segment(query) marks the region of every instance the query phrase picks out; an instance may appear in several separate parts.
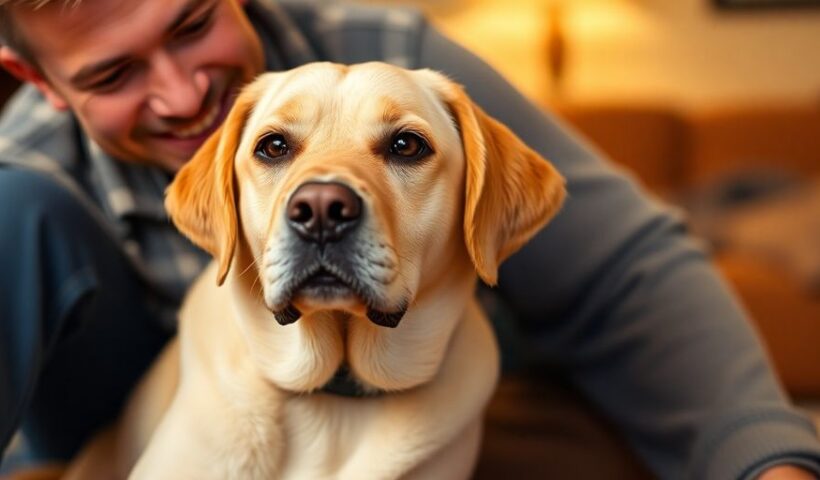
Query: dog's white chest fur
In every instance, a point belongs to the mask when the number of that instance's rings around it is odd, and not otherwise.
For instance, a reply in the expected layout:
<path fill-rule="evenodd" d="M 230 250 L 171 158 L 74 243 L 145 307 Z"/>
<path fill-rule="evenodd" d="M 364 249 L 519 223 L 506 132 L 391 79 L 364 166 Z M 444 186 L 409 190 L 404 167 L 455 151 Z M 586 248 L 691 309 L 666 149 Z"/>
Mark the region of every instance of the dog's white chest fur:
<path fill-rule="evenodd" d="M 285 391 L 263 377 L 240 342 L 241 333 L 225 325 L 236 325 L 231 313 L 229 289 L 217 288 L 210 281 L 200 281 L 193 287 L 191 298 L 200 299 L 195 303 L 187 302 L 182 312 L 181 381 L 175 397 L 131 478 L 136 479 L 322 479 L 468 478 L 479 446 L 481 413 L 493 390 L 498 376 L 498 354 L 491 328 L 474 300 L 468 303 L 454 332 L 439 371 L 431 381 L 409 390 L 358 398 L 350 398 L 324 393 L 301 394 Z M 196 321 L 195 333 L 187 330 Z M 298 329 L 297 325 L 276 328 Z"/>

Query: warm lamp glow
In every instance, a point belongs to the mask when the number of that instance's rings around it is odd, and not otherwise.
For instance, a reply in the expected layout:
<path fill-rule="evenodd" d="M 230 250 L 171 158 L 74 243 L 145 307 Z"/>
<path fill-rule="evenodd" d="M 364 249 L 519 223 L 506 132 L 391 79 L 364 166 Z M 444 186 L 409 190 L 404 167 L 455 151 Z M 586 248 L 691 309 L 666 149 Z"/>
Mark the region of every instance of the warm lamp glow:
<path fill-rule="evenodd" d="M 539 102 L 545 101 L 551 88 L 547 74 L 549 67 L 545 51 L 548 26 L 547 2 L 543 0 L 514 0 L 500 1 L 492 0 L 472 3 L 464 1 L 464 7 L 446 12 L 436 19 L 436 23 L 450 36 L 473 51 L 486 60 L 518 88 L 531 98 Z"/>
<path fill-rule="evenodd" d="M 565 28 L 573 38 L 594 39 L 604 41 L 615 38 L 631 36 L 630 37 L 649 34 L 653 28 L 645 13 L 636 3 L 619 0 L 575 0 L 565 2 Z"/>

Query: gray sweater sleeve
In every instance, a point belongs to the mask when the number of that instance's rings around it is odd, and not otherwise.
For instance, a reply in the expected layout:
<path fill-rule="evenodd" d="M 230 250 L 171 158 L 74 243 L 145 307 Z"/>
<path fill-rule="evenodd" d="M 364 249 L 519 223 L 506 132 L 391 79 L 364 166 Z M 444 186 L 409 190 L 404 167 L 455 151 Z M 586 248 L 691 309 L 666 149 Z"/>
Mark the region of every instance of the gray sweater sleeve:
<path fill-rule="evenodd" d="M 569 197 L 562 212 L 521 251 L 510 258 L 501 269 L 498 291 L 519 320 L 539 363 L 559 367 L 616 425 L 648 465 L 660 478 L 725 479 L 747 478 L 761 466 L 786 461 L 819 466 L 820 448 L 812 423 L 790 407 L 773 374 L 760 343 L 735 299 L 709 262 L 703 247 L 687 234 L 680 214 L 650 198 L 629 176 L 610 165 L 569 130 L 531 104 L 481 61 L 428 27 L 421 44 L 421 66 L 443 71 L 462 85 L 487 112 L 512 128 L 525 142 L 555 164 L 568 181 Z"/>

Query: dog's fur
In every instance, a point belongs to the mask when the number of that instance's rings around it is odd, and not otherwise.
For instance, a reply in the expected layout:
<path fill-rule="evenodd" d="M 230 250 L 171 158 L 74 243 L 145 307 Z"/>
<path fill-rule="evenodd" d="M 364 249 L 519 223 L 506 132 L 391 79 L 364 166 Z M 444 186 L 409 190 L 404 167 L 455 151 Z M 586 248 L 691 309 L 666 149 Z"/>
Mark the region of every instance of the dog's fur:
<path fill-rule="evenodd" d="M 136 392 L 118 429 L 109 433 L 108 442 L 92 445 L 78 463 L 87 465 L 102 458 L 115 463 L 113 476 L 123 476 L 138 457 L 132 479 L 297 479 L 467 478 L 471 473 L 480 442 L 482 412 L 497 382 L 499 359 L 492 331 L 474 297 L 476 275 L 494 285 L 499 263 L 519 248 L 556 213 L 564 197 L 563 180 L 552 166 L 469 100 L 461 88 L 440 74 L 427 70 L 409 71 L 374 62 L 350 67 L 324 63 L 262 76 L 242 92 L 224 124 L 176 176 L 165 203 L 177 228 L 216 258 L 191 289 L 180 313 L 180 332 Z M 319 247 L 305 243 L 287 223 L 287 205 L 294 192 L 309 181 L 343 183 L 361 199 L 361 222 L 340 241 Z M 299 289 L 305 277 L 321 267 L 336 274 L 350 288 L 337 295 L 320 295 Z M 355 399 L 320 391 L 342 365 L 369 395 Z M 413 160 L 389 152 L 398 133 L 410 131 L 429 142 L 429 154 Z M 256 154 L 261 139 L 272 132 L 285 135 L 288 153 L 271 161 Z"/>

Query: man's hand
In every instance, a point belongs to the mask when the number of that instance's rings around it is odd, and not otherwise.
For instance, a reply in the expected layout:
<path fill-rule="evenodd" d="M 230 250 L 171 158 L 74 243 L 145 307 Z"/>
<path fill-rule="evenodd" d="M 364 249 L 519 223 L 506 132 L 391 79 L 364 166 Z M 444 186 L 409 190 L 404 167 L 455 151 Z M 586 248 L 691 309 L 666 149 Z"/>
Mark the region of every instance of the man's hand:
<path fill-rule="evenodd" d="M 789 465 L 777 465 L 767 470 L 760 475 L 756 480 L 816 480 L 819 478 L 816 475 L 808 471 L 798 467 Z"/>

